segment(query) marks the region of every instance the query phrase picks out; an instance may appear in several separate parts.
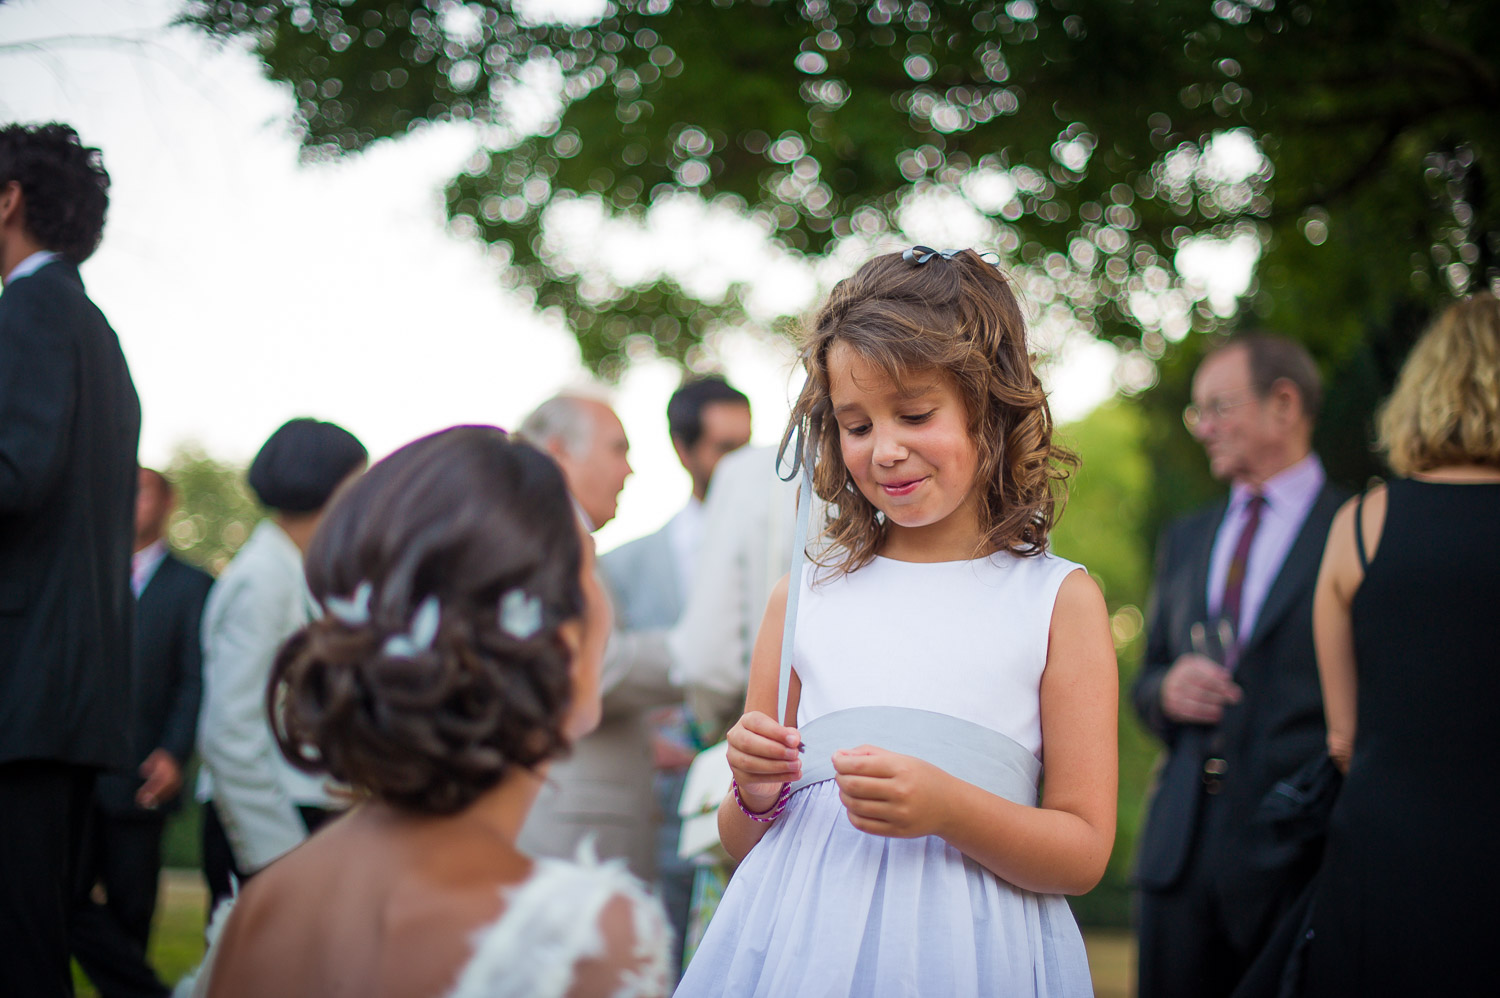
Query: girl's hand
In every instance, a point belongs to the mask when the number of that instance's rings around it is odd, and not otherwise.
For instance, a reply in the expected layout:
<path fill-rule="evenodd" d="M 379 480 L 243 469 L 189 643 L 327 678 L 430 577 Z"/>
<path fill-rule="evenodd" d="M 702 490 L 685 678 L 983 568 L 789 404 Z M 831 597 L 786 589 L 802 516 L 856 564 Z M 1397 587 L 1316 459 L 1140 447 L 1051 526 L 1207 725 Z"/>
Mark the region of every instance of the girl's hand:
<path fill-rule="evenodd" d="M 847 810 L 851 824 L 861 831 L 887 837 L 910 838 L 939 833 L 946 820 L 944 786 L 953 777 L 936 767 L 919 759 L 864 744 L 857 748 L 835 752 L 832 758 L 841 800 Z"/>
<path fill-rule="evenodd" d="M 729 764 L 746 805 L 753 810 L 767 809 L 774 805 L 782 784 L 795 781 L 801 777 L 800 734 L 796 729 L 779 724 L 761 711 L 751 711 L 744 714 L 727 735 Z"/>

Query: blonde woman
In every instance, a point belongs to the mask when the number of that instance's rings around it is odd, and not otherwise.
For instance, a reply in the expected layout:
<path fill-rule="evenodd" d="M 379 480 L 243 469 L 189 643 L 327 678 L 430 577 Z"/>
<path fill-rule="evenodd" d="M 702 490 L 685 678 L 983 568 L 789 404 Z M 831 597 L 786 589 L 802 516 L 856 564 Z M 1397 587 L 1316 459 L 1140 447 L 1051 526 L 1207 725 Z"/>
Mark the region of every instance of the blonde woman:
<path fill-rule="evenodd" d="M 1500 894 L 1500 868 L 1491 851 L 1500 811 L 1490 764 L 1500 746 L 1495 714 L 1500 704 L 1500 395 L 1500 301 L 1483 294 L 1450 308 L 1417 343 L 1379 417 L 1379 444 L 1397 477 L 1344 505 L 1330 531 L 1314 602 L 1314 628 L 1332 758 L 1346 773 L 1312 910 L 1304 993 L 1320 995 L 1477 994 L 1492 987 L 1493 903 Z"/>

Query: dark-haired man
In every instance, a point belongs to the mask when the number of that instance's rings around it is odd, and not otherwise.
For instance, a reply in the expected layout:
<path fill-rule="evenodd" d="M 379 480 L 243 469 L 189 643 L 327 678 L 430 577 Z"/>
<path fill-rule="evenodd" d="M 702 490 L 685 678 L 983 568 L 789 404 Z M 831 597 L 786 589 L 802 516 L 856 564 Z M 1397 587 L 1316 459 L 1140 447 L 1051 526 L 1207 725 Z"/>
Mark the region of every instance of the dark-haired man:
<path fill-rule="evenodd" d="M 1345 495 L 1328 483 L 1310 441 L 1322 390 L 1315 365 L 1302 346 L 1278 336 L 1248 335 L 1233 339 L 1204 359 L 1196 373 L 1184 422 L 1206 449 L 1213 475 L 1231 485 L 1229 497 L 1169 525 L 1160 537 L 1145 660 L 1133 693 L 1136 711 L 1165 744 L 1166 757 L 1140 838 L 1136 877 L 1139 895 L 1139 994 L 1144 998 L 1225 996 L 1234 990 L 1309 877 L 1317 852 L 1279 838 L 1261 807 L 1275 785 L 1324 752 L 1325 730 L 1312 638 L 1311 597 L 1329 524 Z"/>
<path fill-rule="evenodd" d="M 161 866 L 161 843 L 167 815 L 179 805 L 185 767 L 194 745 L 201 689 L 200 620 L 213 577 L 169 552 L 164 531 L 176 501 L 173 486 L 159 471 L 141 468 L 136 508 L 136 541 L 131 566 L 131 587 L 136 597 L 134 690 L 131 705 L 133 728 L 131 749 L 111 772 L 101 774 L 96 787 L 72 932 L 75 957 L 105 998 L 156 998 L 169 992 L 145 960 Z M 104 887 L 103 904 L 92 896 L 96 882 Z"/>
<path fill-rule="evenodd" d="M 618 626 L 628 631 L 668 628 L 677 623 L 691 590 L 704 527 L 704 501 L 716 466 L 723 457 L 750 442 L 751 412 L 747 397 L 716 375 L 687 381 L 670 397 L 667 408 L 668 428 L 673 447 L 693 486 L 686 506 L 656 532 L 615 549 L 599 558 L 599 566 L 615 599 Z M 653 745 L 653 762 L 657 770 L 654 787 L 661 821 L 656 834 L 656 863 L 661 893 L 676 932 L 678 965 L 687 924 L 694 866 L 677 858 L 677 846 L 681 825 L 677 812 L 686 770 L 693 758 L 692 741 L 682 707 L 667 708 L 654 717 L 658 729 Z"/>
<path fill-rule="evenodd" d="M 0 127 L 0 438 L 0 977 L 9 995 L 70 995 L 68 916 L 84 826 L 96 773 L 128 751 L 128 712 L 119 709 L 130 698 L 132 596 L 129 585 L 140 405 L 117 336 L 85 293 L 78 269 L 101 241 L 110 185 L 97 149 L 86 148 L 66 124 Z"/>

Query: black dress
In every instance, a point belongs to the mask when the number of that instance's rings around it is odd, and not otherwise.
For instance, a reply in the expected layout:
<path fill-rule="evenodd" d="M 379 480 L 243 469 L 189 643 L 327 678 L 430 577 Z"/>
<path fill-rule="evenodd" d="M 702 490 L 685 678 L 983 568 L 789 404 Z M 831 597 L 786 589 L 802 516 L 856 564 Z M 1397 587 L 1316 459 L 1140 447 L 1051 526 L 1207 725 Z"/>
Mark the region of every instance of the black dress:
<path fill-rule="evenodd" d="M 1443 484 L 1397 479 L 1388 483 L 1388 511 L 1378 547 L 1351 606 L 1357 668 L 1357 724 L 1353 757 L 1331 823 L 1326 856 L 1313 901 L 1304 995 L 1461 995 L 1493 993 L 1500 912 L 1500 793 L 1495 769 L 1500 753 L 1500 484 Z"/>

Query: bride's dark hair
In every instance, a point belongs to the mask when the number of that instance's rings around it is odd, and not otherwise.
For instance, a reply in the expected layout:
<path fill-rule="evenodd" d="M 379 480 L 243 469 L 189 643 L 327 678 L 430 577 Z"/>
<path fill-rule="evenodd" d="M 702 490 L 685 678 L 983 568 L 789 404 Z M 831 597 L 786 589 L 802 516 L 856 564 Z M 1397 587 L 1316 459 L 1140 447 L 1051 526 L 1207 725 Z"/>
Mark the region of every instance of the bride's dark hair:
<path fill-rule="evenodd" d="M 570 655 L 558 635 L 558 625 L 583 613 L 580 531 L 560 471 L 549 457 L 493 427 L 456 427 L 407 444 L 338 494 L 307 551 L 307 582 L 325 613 L 286 642 L 274 663 L 266 700 L 276 740 L 294 767 L 327 774 L 359 791 L 408 809 L 431 813 L 458 812 L 515 767 L 531 768 L 566 749 L 563 721 L 571 694 Z M 390 639 L 419 631 L 419 608 L 434 596 L 441 613 L 429 647 Z M 499 605 L 510 592 L 531 611 L 530 626 L 503 625 Z"/>

